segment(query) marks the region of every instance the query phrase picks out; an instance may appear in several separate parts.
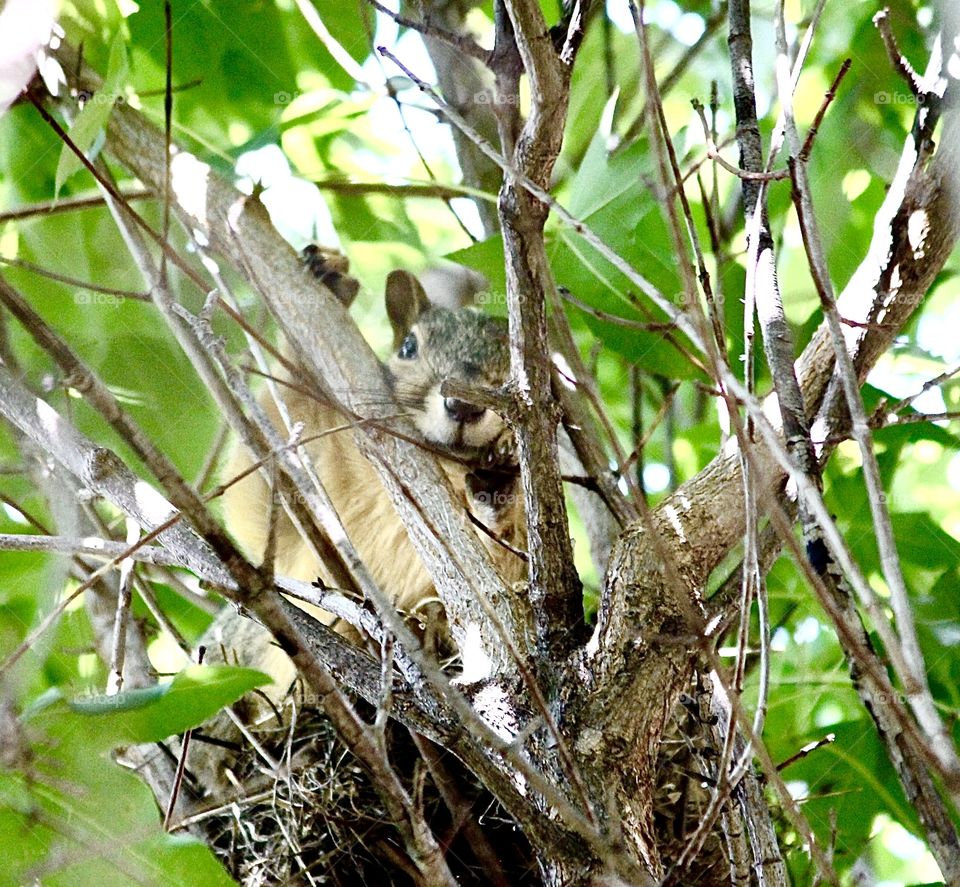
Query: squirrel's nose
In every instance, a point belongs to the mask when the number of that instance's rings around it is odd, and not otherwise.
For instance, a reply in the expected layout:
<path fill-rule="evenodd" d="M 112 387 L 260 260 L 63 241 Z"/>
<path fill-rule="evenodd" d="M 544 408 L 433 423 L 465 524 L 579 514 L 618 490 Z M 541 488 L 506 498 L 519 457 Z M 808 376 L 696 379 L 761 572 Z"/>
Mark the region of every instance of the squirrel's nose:
<path fill-rule="evenodd" d="M 472 423 L 478 421 L 482 417 L 485 412 L 485 407 L 469 403 L 469 402 L 452 397 L 446 397 L 444 400 L 444 406 L 447 413 L 453 420 L 459 423 Z"/>

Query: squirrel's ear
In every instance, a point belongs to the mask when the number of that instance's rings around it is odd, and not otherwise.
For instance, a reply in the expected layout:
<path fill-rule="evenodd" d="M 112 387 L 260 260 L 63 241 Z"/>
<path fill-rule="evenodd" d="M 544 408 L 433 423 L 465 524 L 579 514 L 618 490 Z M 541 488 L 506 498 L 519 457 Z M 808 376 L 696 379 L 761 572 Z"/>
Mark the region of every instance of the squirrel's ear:
<path fill-rule="evenodd" d="M 420 315 L 431 303 L 418 279 L 408 271 L 394 270 L 388 276 L 385 289 L 385 301 L 386 309 L 394 334 L 394 348 L 398 347 Z"/>

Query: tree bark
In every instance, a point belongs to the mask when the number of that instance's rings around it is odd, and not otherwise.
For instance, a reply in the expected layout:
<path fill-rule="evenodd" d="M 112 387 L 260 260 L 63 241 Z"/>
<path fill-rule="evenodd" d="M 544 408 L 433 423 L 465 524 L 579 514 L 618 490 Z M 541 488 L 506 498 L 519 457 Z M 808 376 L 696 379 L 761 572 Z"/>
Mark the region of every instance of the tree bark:
<path fill-rule="evenodd" d="M 530 594 L 504 587 L 466 523 L 453 507 L 447 484 L 433 459 L 401 440 L 373 430 L 357 439 L 376 465 L 437 584 L 459 644 L 478 632 L 504 709 L 507 738 L 483 754 L 474 735 L 457 734 L 457 704 L 426 682 L 397 690 L 394 715 L 459 754 L 541 845 L 541 867 L 557 882 L 592 884 L 607 874 L 647 884 L 665 873 L 653 827 L 656 755 L 670 712 L 708 648 L 701 594 L 713 570 L 744 536 L 741 460 L 733 445 L 640 521 L 624 529 L 613 549 L 603 587 L 597 627 L 586 645 L 577 633 L 579 592 L 562 505 L 546 348 L 545 291 L 551 284 L 541 242 L 547 207 L 509 176 L 500 197 L 507 260 L 515 379 L 520 406 L 516 421 L 533 552 Z M 363 392 L 364 405 L 388 398 L 385 388 L 377 389 L 380 367 L 337 299 L 308 279 L 256 200 L 240 195 L 191 155 L 176 150 L 172 162 L 175 210 L 241 272 L 270 307 L 312 374 L 330 390 Z M 928 146 L 908 145 L 875 227 L 872 248 L 836 303 L 842 316 L 858 325 L 848 327 L 847 346 L 861 382 L 911 315 L 948 257 L 960 230 L 957 189 L 960 149 L 957 111 L 945 113 L 941 146 L 933 157 Z M 548 113 L 537 103 L 517 143 L 516 168 L 546 188 L 565 119 L 564 76 L 536 3 L 507 3 L 520 52 L 537 95 L 557 100 Z M 4 411 L 39 441 L 56 428 L 63 463 L 82 481 L 140 516 L 145 526 L 156 526 L 171 515 L 168 503 L 152 501 L 149 515 L 134 494 L 136 479 L 123 465 L 83 440 L 47 407 L 15 397 Z M 164 137 L 126 105 L 112 112 L 107 147 L 147 186 L 161 194 L 165 170 Z M 841 402 L 829 332 L 819 329 L 795 365 L 808 419 L 836 417 Z M 193 532 L 175 524 L 158 537 L 189 567 L 228 586 L 237 581 Z M 781 453 L 760 441 L 749 449 L 762 497 L 776 498 L 788 473 Z M 544 717 L 521 680 L 510 649 L 537 663 L 557 735 L 536 719 Z M 321 630 L 288 613 L 281 621 L 315 645 L 315 657 L 351 656 Z M 353 687 L 376 704 L 380 689 L 376 664 L 355 655 Z M 555 783 L 552 789 L 518 761 L 525 756 Z M 76 55 L 63 46 L 59 55 L 66 70 L 77 70 Z M 483 687 L 469 694 L 474 710 L 481 709 Z M 347 394 L 345 405 L 356 413 L 363 408 Z M 761 405 L 745 397 L 759 422 Z"/>

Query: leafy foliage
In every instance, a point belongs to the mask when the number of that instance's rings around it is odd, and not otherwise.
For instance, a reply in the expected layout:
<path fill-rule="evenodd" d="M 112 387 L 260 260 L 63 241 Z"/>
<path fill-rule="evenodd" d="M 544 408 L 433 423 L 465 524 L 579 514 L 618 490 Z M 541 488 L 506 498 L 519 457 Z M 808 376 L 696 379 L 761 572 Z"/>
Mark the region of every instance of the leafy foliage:
<path fill-rule="evenodd" d="M 467 202 L 405 197 L 404 184 L 428 180 L 411 137 L 443 184 L 457 180 L 457 165 L 446 132 L 432 116 L 408 107 L 402 120 L 393 102 L 423 103 L 408 82 L 393 96 L 362 94 L 291 4 L 234 0 L 174 5 L 175 138 L 230 177 L 244 161 L 262 183 L 276 222 L 296 242 L 335 232 L 365 287 L 354 315 L 378 347 L 388 340 L 379 294 L 391 268 L 426 266 L 445 256 L 481 271 L 491 283 L 484 306 L 505 314 L 502 242 L 479 231 Z M 159 740 L 195 724 L 257 683 L 256 675 L 233 669 L 186 670 L 157 688 L 112 696 L 106 711 L 77 698 L 104 685 L 85 611 L 73 607 L 4 678 L 9 720 L 19 731 L 0 780 L 0 842 L 8 859 L 0 883 L 21 883 L 36 875 L 46 884 L 232 884 L 203 846 L 161 833 L 153 800 L 135 776 L 115 766 L 106 753 L 116 745 Z M 778 761 L 831 733 L 834 741 L 785 770 L 819 838 L 836 846 L 836 865 L 845 874 L 868 855 L 876 878 L 932 879 L 928 856 L 908 861 L 871 849 L 871 836 L 889 825 L 922 836 L 869 719 L 851 688 L 837 640 L 794 566 L 784 558 L 768 576 L 777 644 L 765 741 Z M 633 450 L 635 423 L 649 439 L 642 454 L 651 498 L 663 493 L 648 469 L 663 468 L 673 486 L 700 470 L 722 446 L 721 420 L 681 337 L 621 323 L 662 323 L 666 318 L 573 231 L 552 220 L 548 246 L 556 281 L 593 312 L 566 307 L 583 356 L 592 362 L 622 447 Z M 608 54 L 598 26 L 588 33 L 574 76 L 569 127 L 553 190 L 561 202 L 671 299 L 683 292 L 659 180 L 640 117 L 643 103 L 635 38 L 613 26 Z M 842 287 L 869 247 L 872 224 L 913 112 L 870 23 L 876 4 L 828 7 L 795 100 L 800 123 L 809 126 L 843 57 L 856 65 L 820 127 L 809 167 L 834 283 Z M 9 265 L 2 273 L 102 376 L 143 429 L 190 479 L 200 478 L 221 423 L 195 373 L 149 303 L 91 291 Z M 936 702 L 955 724 L 960 707 L 960 614 L 956 593 L 960 567 L 960 460 L 956 420 L 898 424 L 877 433 L 881 469 Z M 61 23 L 107 76 L 105 92 L 137 101 L 154 120 L 161 120 L 166 46 L 162 3 L 73 3 Z M 119 291 L 145 288 L 106 209 L 101 206 L 0 221 L 0 255 Z M 88 194 L 93 181 L 29 106 L 18 106 L 0 120 L 0 210 Z M 958 258 L 954 256 L 922 313 L 872 378 L 867 408 L 896 404 L 960 357 L 955 337 Z M 703 204 L 714 192 L 727 247 L 710 265 L 735 367 L 743 348 L 744 237 L 734 181 L 702 167 L 688 193 L 702 242 L 709 243 Z M 6 553 L 0 560 L 0 650 L 13 651 L 72 586 L 61 557 Z M 719 82 L 721 139 L 733 134 L 728 64 L 721 28 L 664 99 L 683 169 L 703 160 L 703 140 L 688 100 L 709 101 L 711 82 Z M 881 594 L 885 593 L 858 453 L 843 444 L 828 467 L 826 494 L 860 566 Z M 820 317 L 786 183 L 769 194 L 786 311 L 802 344 Z M 82 401 L 18 325 L 5 327 L 21 373 L 87 434 L 141 469 L 125 444 Z M 362 4 L 313 3 L 335 38 L 372 81 L 383 80 L 370 40 L 391 41 L 399 34 Z M 0 533 L 38 532 L 24 512 L 53 527 L 55 516 L 26 475 L 3 471 Z M 647 2 L 658 47 L 657 73 L 667 75 L 686 48 L 676 3 Z M 193 643 L 209 615 L 159 576 L 150 582 L 161 608 Z M 918 64 L 927 51 L 914 22 L 925 3 L 892 2 L 892 20 L 906 54 Z M 79 146 L 96 157 L 111 104 L 92 101 L 70 129 Z M 762 99 L 772 103 L 769 25 L 761 17 L 754 36 Z M 960 382 L 933 389 L 903 416 L 958 409 Z M 786 825 L 782 834 L 795 881 L 809 883 L 808 857 Z M 22 467 L 16 439 L 0 428 L 0 468 Z M 162 631 L 139 593 L 133 609 L 153 639 Z M 684 3 L 683 15 L 706 23 L 714 4 Z M 471 22 L 491 34 L 490 4 L 475 8 Z M 422 71 L 426 63 L 409 32 L 398 39 Z M 179 280 L 180 298 L 195 310 L 204 296 Z M 633 366 L 641 371 L 639 413 L 628 381 Z M 261 323 L 250 295 L 237 285 L 242 309 Z M 338 189 L 346 180 L 374 186 L 386 179 L 396 188 Z M 576 550 L 584 573 L 590 569 L 582 532 Z M 218 315 L 218 329 L 230 340 L 238 331 Z M 160 217 L 155 205 L 137 204 L 154 224 Z M 791 4 L 808 15 L 812 2 Z M 620 91 L 608 94 L 607 73 Z M 118 517 L 102 506 L 105 523 Z"/>
<path fill-rule="evenodd" d="M 158 885 L 233 884 L 206 846 L 191 838 L 166 834 L 159 827 L 149 790 L 133 772 L 116 766 L 107 753 L 118 746 L 159 741 L 174 733 L 197 725 L 265 680 L 261 673 L 224 666 L 186 669 L 169 683 L 110 696 L 66 701 L 53 689 L 35 702 L 19 721 L 5 753 L 20 766 L 0 775 L 0 834 L 8 850 L 2 883 L 23 884 L 35 876 L 50 884 Z"/>

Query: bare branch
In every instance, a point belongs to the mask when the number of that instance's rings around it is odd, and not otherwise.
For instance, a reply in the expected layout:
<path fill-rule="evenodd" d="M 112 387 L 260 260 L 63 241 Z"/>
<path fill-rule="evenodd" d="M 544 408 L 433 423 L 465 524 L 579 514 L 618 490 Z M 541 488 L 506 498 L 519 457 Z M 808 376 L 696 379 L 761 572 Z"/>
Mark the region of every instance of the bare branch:
<path fill-rule="evenodd" d="M 65 212 L 71 212 L 77 210 L 102 207 L 104 203 L 103 196 L 76 196 L 60 197 L 59 200 L 23 206 L 10 210 L 0 212 L 0 223 Z M 141 188 L 137 189 L 125 188 L 122 193 L 124 199 L 130 201 L 136 201 L 155 196 L 150 191 Z"/>
<path fill-rule="evenodd" d="M 387 16 L 402 27 L 409 28 L 419 33 L 424 37 L 428 37 L 446 44 L 457 51 L 485 65 L 489 65 L 491 60 L 491 53 L 480 46 L 474 40 L 454 31 L 444 29 L 436 26 L 427 21 L 419 21 L 394 12 L 376 0 L 365 0 L 371 6 L 381 13 Z"/>
<path fill-rule="evenodd" d="M 885 7 L 874 15 L 873 22 L 879 31 L 892 66 L 901 76 L 915 97 L 920 97 L 924 91 L 921 79 L 908 60 L 900 51 L 891 27 L 889 16 L 889 8 Z"/>
<path fill-rule="evenodd" d="M 334 296 L 306 276 L 288 244 L 273 229 L 261 204 L 235 191 L 189 154 L 180 152 L 172 165 L 175 207 L 189 225 L 203 231 L 213 247 L 244 272 L 277 317 L 317 387 L 348 393 L 346 407 L 363 416 L 383 416 L 394 411 L 376 359 L 341 305 Z M 446 479 L 432 459 L 401 439 L 373 430 L 358 434 L 358 444 L 371 459 L 412 534 L 414 544 L 435 579 L 457 641 L 463 646 L 469 624 L 478 625 L 485 654 L 496 666 L 503 662 L 504 650 L 487 612 L 494 612 L 516 638 L 525 638 L 524 619 L 516 620 L 528 604 L 505 590 L 465 517 L 451 524 L 450 515 L 455 513 Z M 159 182 L 164 165 L 162 136 L 128 106 L 119 106 L 112 113 L 107 137 L 113 151 L 145 182 Z M 74 70 L 68 45 L 59 48 L 66 69 Z M 414 438 L 413 429 L 396 419 L 399 430 Z M 449 550 L 456 551 L 454 572 L 450 568 Z M 199 205 L 194 197 L 201 193 L 206 200 Z"/>

